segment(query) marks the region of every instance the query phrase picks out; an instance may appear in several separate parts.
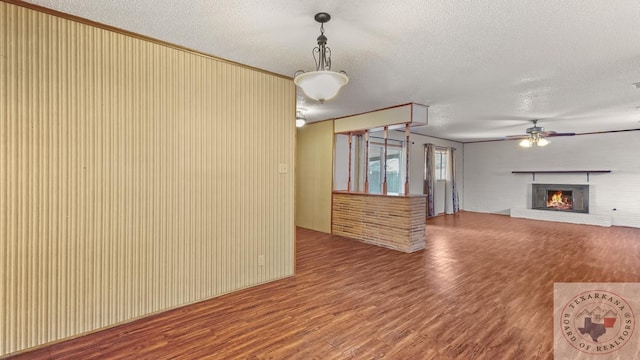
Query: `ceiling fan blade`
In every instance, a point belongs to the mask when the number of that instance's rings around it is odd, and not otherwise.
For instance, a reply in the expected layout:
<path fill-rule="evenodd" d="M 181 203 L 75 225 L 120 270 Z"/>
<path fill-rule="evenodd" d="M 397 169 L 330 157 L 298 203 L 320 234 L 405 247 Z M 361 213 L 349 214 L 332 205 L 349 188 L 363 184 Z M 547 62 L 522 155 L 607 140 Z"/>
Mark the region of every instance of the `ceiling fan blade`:
<path fill-rule="evenodd" d="M 551 131 L 547 132 L 543 132 L 542 135 L 546 137 L 551 137 L 568 136 L 573 136 L 577 134 L 573 133 L 559 133 Z"/>
<path fill-rule="evenodd" d="M 532 118 L 527 116 L 502 115 L 497 114 L 499 115 L 491 115 L 481 116 L 477 119 L 487 121 L 509 121 L 514 122 L 525 123 L 531 121 Z"/>
<path fill-rule="evenodd" d="M 526 139 L 530 137 L 527 135 L 508 135 L 510 136 L 505 136 L 504 139 Z"/>

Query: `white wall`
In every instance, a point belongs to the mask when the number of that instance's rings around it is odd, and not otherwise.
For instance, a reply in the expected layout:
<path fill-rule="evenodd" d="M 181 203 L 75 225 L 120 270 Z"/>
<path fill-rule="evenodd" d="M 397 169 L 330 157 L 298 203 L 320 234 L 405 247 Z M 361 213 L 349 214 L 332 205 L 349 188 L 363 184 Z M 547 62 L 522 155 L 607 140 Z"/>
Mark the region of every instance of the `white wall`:
<path fill-rule="evenodd" d="M 640 131 L 582 135 L 551 138 L 551 144 L 545 147 L 521 148 L 516 141 L 502 141 L 464 144 L 464 210 L 481 212 L 508 214 L 511 208 L 530 208 L 532 176 L 528 174 L 511 174 L 515 170 L 612 170 L 611 174 L 590 174 L 590 213 L 612 214 L 612 224 L 620 226 L 640 227 Z M 545 183 L 587 184 L 586 174 L 536 174 L 535 183 Z"/>

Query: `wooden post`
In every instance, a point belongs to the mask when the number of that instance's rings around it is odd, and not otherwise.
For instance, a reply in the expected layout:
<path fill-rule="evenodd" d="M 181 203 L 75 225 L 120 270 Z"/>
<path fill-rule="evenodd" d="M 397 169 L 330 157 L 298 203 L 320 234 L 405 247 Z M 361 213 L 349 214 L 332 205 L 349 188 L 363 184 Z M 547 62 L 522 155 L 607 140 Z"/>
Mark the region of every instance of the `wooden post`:
<path fill-rule="evenodd" d="M 385 196 L 387 193 L 387 159 L 388 137 L 388 126 L 384 126 L 384 150 L 383 161 L 381 161 L 381 167 L 383 170 L 383 181 L 382 192 Z"/>
<path fill-rule="evenodd" d="M 348 187 L 347 191 L 351 193 L 351 178 L 352 158 L 352 133 L 349 133 L 348 138 L 348 145 L 349 149 L 348 154 Z"/>
<path fill-rule="evenodd" d="M 404 191 L 404 195 L 408 195 L 409 193 L 409 156 L 411 147 L 410 138 L 410 126 L 408 122 L 406 125 L 405 123 L 406 148 L 405 155 L 406 159 L 405 170 L 405 178 Z"/>
<path fill-rule="evenodd" d="M 365 139 L 365 143 L 364 148 L 365 146 L 364 157 L 364 165 L 365 163 L 364 170 L 365 177 L 364 180 L 364 191 L 365 193 L 369 193 L 369 179 L 368 175 L 369 169 L 369 157 L 368 159 L 369 153 L 369 130 L 365 130 L 365 134 L 364 135 Z"/>

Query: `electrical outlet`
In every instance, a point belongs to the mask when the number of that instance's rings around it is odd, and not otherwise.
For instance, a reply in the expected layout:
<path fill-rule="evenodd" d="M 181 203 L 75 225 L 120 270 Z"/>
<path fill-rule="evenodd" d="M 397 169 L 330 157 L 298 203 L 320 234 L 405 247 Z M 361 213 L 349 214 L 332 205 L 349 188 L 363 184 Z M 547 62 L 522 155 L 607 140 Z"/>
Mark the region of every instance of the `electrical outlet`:
<path fill-rule="evenodd" d="M 258 266 L 264 266 L 265 264 L 265 256 L 263 255 L 259 255 L 258 258 Z"/>
<path fill-rule="evenodd" d="M 284 174 L 288 173 L 288 164 L 284 163 L 280 163 L 279 166 L 279 172 L 280 174 Z"/>

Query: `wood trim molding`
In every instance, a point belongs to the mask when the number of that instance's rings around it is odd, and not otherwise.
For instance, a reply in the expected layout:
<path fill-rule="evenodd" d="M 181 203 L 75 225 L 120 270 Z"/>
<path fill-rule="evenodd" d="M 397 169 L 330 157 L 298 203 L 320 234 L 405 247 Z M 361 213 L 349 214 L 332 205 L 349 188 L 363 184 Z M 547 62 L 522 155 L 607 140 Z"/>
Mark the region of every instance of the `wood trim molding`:
<path fill-rule="evenodd" d="M 333 118 L 333 120 L 337 120 L 349 117 L 366 114 L 379 111 L 391 109 L 405 106 L 413 104 L 428 107 L 427 105 L 422 104 L 414 102 L 407 102 L 409 103 L 405 103 L 397 105 L 381 108 L 363 112 L 359 113 L 356 113 L 344 116 Z M 390 124 L 390 126 L 404 124 L 404 122 L 400 123 L 394 124 Z"/>

